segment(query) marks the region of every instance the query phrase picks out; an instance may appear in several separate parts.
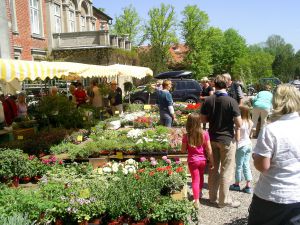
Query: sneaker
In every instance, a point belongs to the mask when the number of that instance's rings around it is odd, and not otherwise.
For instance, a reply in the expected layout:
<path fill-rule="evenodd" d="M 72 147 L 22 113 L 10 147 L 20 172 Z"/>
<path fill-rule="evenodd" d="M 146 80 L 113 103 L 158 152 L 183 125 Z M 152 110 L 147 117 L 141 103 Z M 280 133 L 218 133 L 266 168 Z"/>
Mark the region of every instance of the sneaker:
<path fill-rule="evenodd" d="M 193 202 L 195 209 L 199 209 L 200 205 L 199 201 L 194 201 L 194 204 Z"/>
<path fill-rule="evenodd" d="M 242 192 L 249 194 L 252 194 L 252 188 L 250 187 L 246 187 L 242 189 Z"/>
<path fill-rule="evenodd" d="M 233 201 L 233 202 L 222 204 L 218 204 L 218 207 L 221 208 L 228 207 L 237 208 L 242 204 L 238 201 Z"/>
<path fill-rule="evenodd" d="M 229 190 L 236 191 L 240 191 L 241 190 L 239 185 L 233 184 L 231 186 L 230 184 Z"/>

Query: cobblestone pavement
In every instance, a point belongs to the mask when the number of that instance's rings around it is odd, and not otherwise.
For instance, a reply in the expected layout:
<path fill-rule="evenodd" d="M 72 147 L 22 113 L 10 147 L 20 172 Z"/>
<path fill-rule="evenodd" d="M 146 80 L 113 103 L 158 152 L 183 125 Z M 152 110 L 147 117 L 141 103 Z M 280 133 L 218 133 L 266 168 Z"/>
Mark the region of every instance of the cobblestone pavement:
<path fill-rule="evenodd" d="M 229 225 L 242 225 L 247 224 L 248 210 L 252 198 L 252 194 L 247 194 L 242 192 L 230 191 L 232 196 L 233 200 L 237 200 L 241 202 L 241 206 L 238 208 L 234 208 L 226 207 L 221 209 L 211 205 L 208 200 L 207 179 L 207 175 L 205 175 L 205 186 L 203 192 L 203 197 L 200 203 L 201 203 L 198 214 L 198 223 L 194 225 L 222 225 L 220 224 Z M 252 161 L 250 162 L 252 169 L 253 180 L 252 185 L 254 186 L 257 181 L 259 176 L 259 172 L 255 169 Z M 256 140 L 252 138 L 253 147 L 255 146 Z M 245 185 L 245 181 L 241 183 L 241 189 Z M 189 185 L 189 192 L 192 193 L 191 188 Z M 190 225 L 194 224 L 192 221 Z M 233 179 L 232 183 L 235 181 Z"/>

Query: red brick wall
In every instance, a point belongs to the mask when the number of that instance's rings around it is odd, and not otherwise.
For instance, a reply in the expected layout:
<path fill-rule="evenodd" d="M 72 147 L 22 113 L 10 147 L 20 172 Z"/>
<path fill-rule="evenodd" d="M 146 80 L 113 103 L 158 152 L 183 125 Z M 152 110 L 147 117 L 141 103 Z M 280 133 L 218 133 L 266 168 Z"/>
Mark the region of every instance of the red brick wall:
<path fill-rule="evenodd" d="M 41 39 L 33 38 L 31 33 L 30 16 L 30 11 L 29 0 L 17 0 L 15 1 L 16 7 L 17 23 L 18 29 L 19 34 L 14 34 L 13 37 L 13 41 L 14 45 L 18 46 L 23 48 L 21 55 L 21 59 L 24 60 L 33 60 L 33 58 L 31 54 L 31 49 L 33 48 L 40 49 L 44 50 L 48 48 L 47 34 L 46 23 L 46 5 L 45 0 L 41 0 L 42 2 L 43 27 L 43 39 Z"/>

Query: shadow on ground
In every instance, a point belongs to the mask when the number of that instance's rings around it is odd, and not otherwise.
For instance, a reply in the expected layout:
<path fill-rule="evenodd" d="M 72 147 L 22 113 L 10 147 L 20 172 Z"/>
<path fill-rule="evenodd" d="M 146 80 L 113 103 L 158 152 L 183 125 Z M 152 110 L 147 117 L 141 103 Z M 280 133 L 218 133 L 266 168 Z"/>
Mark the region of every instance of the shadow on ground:
<path fill-rule="evenodd" d="M 231 222 L 227 223 L 224 223 L 224 225 L 247 225 L 248 223 L 248 218 L 235 218 L 237 219 L 233 219 Z"/>

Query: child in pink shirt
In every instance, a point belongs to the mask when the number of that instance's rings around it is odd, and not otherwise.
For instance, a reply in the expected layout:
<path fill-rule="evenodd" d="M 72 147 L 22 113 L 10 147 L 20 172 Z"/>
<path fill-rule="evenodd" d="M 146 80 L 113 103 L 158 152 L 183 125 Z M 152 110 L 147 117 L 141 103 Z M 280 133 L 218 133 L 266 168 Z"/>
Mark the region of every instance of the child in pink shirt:
<path fill-rule="evenodd" d="M 196 113 L 191 113 L 188 117 L 186 125 L 186 129 L 187 133 L 183 136 L 182 143 L 182 151 L 188 151 L 188 166 L 191 174 L 192 180 L 192 186 L 194 201 L 194 206 L 199 209 L 199 197 L 201 198 L 200 194 L 202 191 L 204 180 L 204 174 L 205 168 L 207 164 L 207 159 L 209 163 L 210 169 L 213 169 L 213 161 L 212 150 L 211 146 L 208 132 L 203 130 L 201 126 L 200 114 Z"/>

